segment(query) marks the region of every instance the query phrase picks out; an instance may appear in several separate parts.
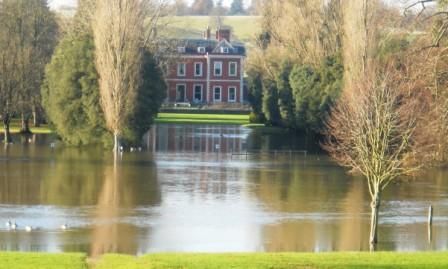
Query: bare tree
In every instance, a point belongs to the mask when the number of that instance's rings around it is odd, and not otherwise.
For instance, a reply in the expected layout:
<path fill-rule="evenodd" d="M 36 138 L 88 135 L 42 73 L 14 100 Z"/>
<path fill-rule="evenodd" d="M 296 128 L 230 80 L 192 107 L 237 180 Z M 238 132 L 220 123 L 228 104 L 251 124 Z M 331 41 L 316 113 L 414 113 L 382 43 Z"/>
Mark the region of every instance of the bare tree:
<path fill-rule="evenodd" d="M 367 179 L 368 187 L 371 198 L 371 222 L 370 243 L 373 248 L 378 241 L 378 219 L 382 193 L 390 183 L 399 177 L 416 171 L 421 167 L 415 162 L 410 161 L 414 158 L 417 120 L 419 113 L 418 99 L 409 91 L 400 87 L 403 83 L 398 71 L 388 69 L 376 75 L 372 71 L 369 75 L 366 70 L 362 78 L 351 84 L 353 88 L 344 92 L 339 102 L 332 112 L 331 117 L 327 123 L 327 139 L 324 147 L 339 164 L 349 168 L 355 173 L 360 173 Z"/>
<path fill-rule="evenodd" d="M 266 0 L 263 4 L 263 29 L 269 33 L 274 46 L 281 46 L 291 51 L 291 57 L 303 63 L 319 67 L 323 59 L 327 56 L 332 56 L 336 54 L 340 48 L 341 30 L 341 8 L 339 0 L 326 1 L 324 0 L 308 1 L 304 0 L 286 0 L 282 1 Z"/>
<path fill-rule="evenodd" d="M 143 1 L 137 0 L 97 0 L 95 17 L 93 21 L 94 38 L 96 49 L 96 64 L 100 79 L 100 90 L 101 102 L 105 117 L 107 126 L 114 135 L 114 151 L 118 153 L 120 135 L 122 134 L 125 120 L 134 107 L 137 89 L 140 85 L 141 81 L 142 49 L 144 34 L 145 7 Z"/>
<path fill-rule="evenodd" d="M 350 88 L 350 84 L 358 79 L 361 74 L 363 74 L 368 67 L 369 63 L 373 59 L 378 39 L 378 25 L 376 16 L 379 3 L 377 0 L 348 0 L 343 2 L 343 29 L 344 33 L 343 44 L 343 52 L 345 75 L 345 81 L 348 88 Z"/>
<path fill-rule="evenodd" d="M 434 28 L 432 40 L 431 44 L 425 46 L 423 49 L 438 47 L 440 46 L 442 41 L 447 39 L 448 35 L 448 0 L 404 0 L 405 5 L 404 14 L 408 15 L 416 10 L 417 10 L 417 14 L 416 18 L 421 19 L 425 21 L 429 19 L 433 19 L 435 23 L 434 24 Z"/>

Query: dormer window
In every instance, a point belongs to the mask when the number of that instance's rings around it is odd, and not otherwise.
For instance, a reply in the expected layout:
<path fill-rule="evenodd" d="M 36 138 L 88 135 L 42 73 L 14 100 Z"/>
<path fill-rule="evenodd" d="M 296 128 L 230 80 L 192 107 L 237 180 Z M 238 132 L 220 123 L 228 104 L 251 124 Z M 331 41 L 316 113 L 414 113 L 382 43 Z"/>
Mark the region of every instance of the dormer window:
<path fill-rule="evenodd" d="M 225 53 L 225 54 L 229 53 L 229 48 L 227 47 L 221 47 L 221 53 Z"/>
<path fill-rule="evenodd" d="M 181 46 L 177 48 L 178 53 L 185 53 L 186 52 L 186 48 L 183 46 Z"/>
<path fill-rule="evenodd" d="M 205 47 L 198 47 L 197 49 L 198 53 L 205 53 L 206 51 Z"/>

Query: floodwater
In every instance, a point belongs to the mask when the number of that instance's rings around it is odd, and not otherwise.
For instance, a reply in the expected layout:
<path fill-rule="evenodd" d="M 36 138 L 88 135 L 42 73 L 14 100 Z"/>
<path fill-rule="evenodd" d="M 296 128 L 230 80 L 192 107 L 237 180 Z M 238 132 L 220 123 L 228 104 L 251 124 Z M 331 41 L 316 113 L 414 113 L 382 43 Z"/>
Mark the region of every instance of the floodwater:
<path fill-rule="evenodd" d="M 291 134 L 261 134 L 242 127 L 222 126 L 189 126 L 157 125 L 145 137 L 145 150 L 124 153 L 116 166 L 113 165 L 112 153 L 94 148 L 72 148 L 56 143 L 55 149 L 49 146 L 55 140 L 50 136 L 35 136 L 28 139 L 17 137 L 14 145 L 0 149 L 0 251 L 85 252 L 94 257 L 108 252 L 134 254 L 154 252 L 220 252 L 369 251 L 369 196 L 365 182 L 362 178 L 350 176 L 321 153 L 312 150 L 303 139 Z M 416 178 L 406 179 L 389 187 L 384 194 L 381 208 L 378 250 L 409 251 L 448 250 L 448 170 L 433 170 Z M 429 236 L 427 222 L 427 210 L 430 204 L 434 206 L 434 222 Z M 16 231 L 9 230 L 5 224 L 8 219 L 20 225 Z M 37 228 L 30 232 L 24 230 L 25 225 Z M 61 224 L 67 224 L 68 230 L 61 230 Z M 308 148 L 308 154 L 297 151 Z"/>

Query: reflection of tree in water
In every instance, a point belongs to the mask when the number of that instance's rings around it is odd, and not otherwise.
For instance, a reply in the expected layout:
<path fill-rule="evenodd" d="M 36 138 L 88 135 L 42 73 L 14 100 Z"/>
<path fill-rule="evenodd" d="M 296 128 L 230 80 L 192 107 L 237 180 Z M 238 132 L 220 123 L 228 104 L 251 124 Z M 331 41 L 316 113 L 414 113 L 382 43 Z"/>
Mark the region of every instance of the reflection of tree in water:
<path fill-rule="evenodd" d="M 48 160 L 49 156 L 49 152 L 24 142 L 0 148 L 0 203 L 7 204 L 27 205 L 46 204 L 41 199 L 40 191 L 45 186 L 42 186 L 44 180 L 47 179 L 49 164 Z M 19 137 L 14 141 L 20 141 Z"/>
<path fill-rule="evenodd" d="M 104 162 L 103 158 L 104 152 L 100 149 L 91 149 L 65 148 L 63 149 L 56 149 L 50 157 L 50 164 L 43 169 L 41 186 L 40 191 L 41 203 L 60 206 L 88 206 L 95 205 L 98 199 L 98 195 L 102 183 Z"/>
<path fill-rule="evenodd" d="M 154 162 L 148 157 L 141 155 L 136 155 L 120 164 L 115 172 L 113 166 L 106 165 L 109 161 L 110 153 L 100 149 L 58 148 L 51 150 L 48 146 L 40 147 L 15 145 L 6 150 L 2 148 L 0 152 L 4 158 L 9 157 L 12 161 L 0 161 L 0 203 L 5 204 L 32 205 L 47 205 L 71 208 L 87 213 L 80 223 L 87 223 L 87 229 L 72 226 L 73 230 L 58 234 L 58 240 L 57 245 L 62 244 L 63 251 L 88 251 L 89 247 L 83 239 L 87 237 L 92 242 L 90 248 L 91 253 L 95 255 L 110 251 L 119 251 L 134 254 L 138 248 L 137 243 L 138 229 L 133 225 L 124 223 L 120 218 L 137 216 L 134 209 L 139 206 L 150 206 L 160 203 L 161 199 L 160 189 L 157 179 L 157 170 Z M 74 213 L 67 218 L 69 228 L 72 224 L 69 218 L 76 217 L 78 213 Z M 86 236 L 92 228 L 92 236 Z M 97 206 L 92 215 L 92 206 Z M 64 223 L 52 223 L 59 225 Z"/>
<path fill-rule="evenodd" d="M 139 234 L 139 229 L 133 224 L 123 222 L 123 219 L 117 218 L 129 217 L 129 214 L 135 215 L 132 211 L 137 206 L 152 206 L 160 203 L 161 199 L 160 191 L 157 180 L 157 171 L 153 162 L 145 164 L 121 163 L 104 167 L 104 179 L 98 197 L 98 201 L 95 218 L 96 223 L 93 228 L 92 235 L 91 256 L 96 257 L 102 254 L 111 252 L 135 254 L 139 249 L 138 240 L 140 236 L 146 238 L 148 237 L 143 234 Z"/>
<path fill-rule="evenodd" d="M 310 159 L 305 166 L 300 160 L 292 163 L 277 163 L 278 167 L 256 170 L 248 177 L 257 183 L 253 192 L 269 211 L 285 217 L 279 224 L 268 225 L 263 228 L 263 236 L 265 240 L 265 251 L 304 251 L 350 249 L 357 249 L 360 243 L 359 239 L 363 232 L 361 220 L 358 215 L 353 219 L 345 218 L 346 215 L 356 215 L 363 211 L 365 194 L 363 190 L 362 181 L 352 180 L 346 180 L 347 176 L 344 171 L 326 162 L 314 162 Z"/>

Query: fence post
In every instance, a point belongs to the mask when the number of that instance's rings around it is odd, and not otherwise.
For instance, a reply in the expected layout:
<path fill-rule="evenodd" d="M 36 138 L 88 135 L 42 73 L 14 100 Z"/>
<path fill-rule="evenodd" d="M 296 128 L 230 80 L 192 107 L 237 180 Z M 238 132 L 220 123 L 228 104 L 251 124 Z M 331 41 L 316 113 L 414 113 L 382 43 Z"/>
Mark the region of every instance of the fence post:
<path fill-rule="evenodd" d="M 433 209 L 432 205 L 430 205 L 428 211 L 428 225 L 430 226 L 432 225 L 433 217 Z"/>

